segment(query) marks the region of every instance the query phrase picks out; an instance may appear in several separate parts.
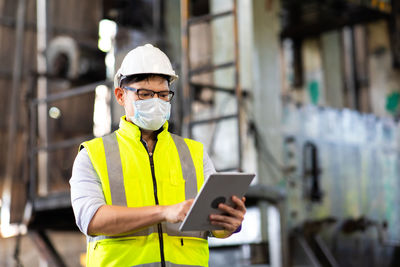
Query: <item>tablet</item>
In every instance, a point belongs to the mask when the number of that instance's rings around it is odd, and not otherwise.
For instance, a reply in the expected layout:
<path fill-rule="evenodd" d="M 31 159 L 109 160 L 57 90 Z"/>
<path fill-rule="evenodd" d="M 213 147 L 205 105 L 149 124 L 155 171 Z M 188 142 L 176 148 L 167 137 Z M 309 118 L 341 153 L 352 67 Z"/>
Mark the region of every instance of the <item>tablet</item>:
<path fill-rule="evenodd" d="M 203 185 L 196 197 L 184 220 L 181 224 L 179 228 L 180 231 L 196 231 L 219 230 L 224 229 L 220 226 L 211 225 L 209 219 L 209 214 L 222 214 L 222 211 L 218 209 L 219 202 L 232 206 L 234 205 L 231 199 L 232 196 L 235 195 L 240 198 L 245 194 L 251 182 L 255 176 L 255 174 L 240 173 L 218 173 L 210 175 L 210 176 Z"/>

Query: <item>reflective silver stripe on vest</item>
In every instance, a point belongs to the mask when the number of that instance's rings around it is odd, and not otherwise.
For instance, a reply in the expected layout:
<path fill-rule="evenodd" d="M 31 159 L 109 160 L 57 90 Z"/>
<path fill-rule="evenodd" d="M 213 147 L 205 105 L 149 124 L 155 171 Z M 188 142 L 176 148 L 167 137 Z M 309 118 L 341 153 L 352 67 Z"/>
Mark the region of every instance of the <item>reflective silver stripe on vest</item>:
<path fill-rule="evenodd" d="M 176 223 L 174 224 L 162 222 L 162 228 L 163 232 L 168 234 L 169 236 L 188 237 L 194 237 L 201 238 L 207 240 L 208 238 L 208 232 L 204 231 L 187 231 L 183 232 L 179 231 L 179 227 L 181 223 Z M 131 237 L 146 236 L 158 232 L 157 225 L 155 225 L 128 235 L 116 236 L 89 236 L 87 237 L 89 242 L 98 241 L 105 239 L 123 238 L 127 237 Z"/>
<path fill-rule="evenodd" d="M 193 198 L 197 195 L 197 180 L 196 171 L 190 152 L 188 147 L 186 143 L 183 138 L 174 134 L 171 134 L 172 139 L 173 139 L 179 154 L 183 177 L 185 181 L 185 196 L 186 200 Z"/>
<path fill-rule="evenodd" d="M 193 265 L 187 265 L 175 264 L 167 261 L 166 263 L 166 267 L 201 267 L 203 266 Z M 154 263 L 150 263 L 146 264 L 136 265 L 130 266 L 133 267 L 160 267 L 161 263 L 160 262 L 156 262 Z"/>
<path fill-rule="evenodd" d="M 188 146 L 183 138 L 174 134 L 170 134 L 173 140 L 177 149 L 180 160 L 182 170 L 182 174 L 185 181 L 185 199 L 187 200 L 196 197 L 197 193 L 197 178 L 196 171 L 190 151 Z M 171 236 L 186 236 L 202 238 L 207 240 L 208 232 L 192 231 L 179 232 L 180 223 L 173 224 L 169 223 L 162 223 L 163 231 L 167 232 Z"/>
<path fill-rule="evenodd" d="M 107 135 L 102 138 L 104 146 L 107 167 L 108 177 L 110 189 L 112 204 L 122 206 L 127 206 L 125 191 L 123 174 L 120 155 L 116 132 L 112 132 L 114 133 Z"/>

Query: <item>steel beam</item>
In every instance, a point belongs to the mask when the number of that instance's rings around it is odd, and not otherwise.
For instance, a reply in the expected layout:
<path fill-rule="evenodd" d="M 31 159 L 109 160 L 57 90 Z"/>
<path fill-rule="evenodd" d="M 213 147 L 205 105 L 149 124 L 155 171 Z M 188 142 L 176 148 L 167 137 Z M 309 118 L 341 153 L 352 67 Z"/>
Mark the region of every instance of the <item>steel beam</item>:
<path fill-rule="evenodd" d="M 178 95 L 182 95 L 181 100 L 182 106 L 180 115 L 180 119 L 183 123 L 182 132 L 184 136 L 187 136 L 190 131 L 189 123 L 191 119 L 191 95 L 189 82 L 190 82 L 189 72 L 190 66 L 189 40 L 189 26 L 188 22 L 189 16 L 189 0 L 181 0 L 180 4 L 181 8 L 181 44 L 182 48 L 181 61 L 181 75 L 183 94 Z"/>
<path fill-rule="evenodd" d="M 1 228 L 3 229 L 10 225 L 11 215 L 11 207 L 12 183 L 15 177 L 14 173 L 16 166 L 15 167 L 16 150 L 15 141 L 18 133 L 19 115 L 19 104 L 21 83 L 22 77 L 23 59 L 24 37 L 25 28 L 24 30 L 26 11 L 26 0 L 19 0 L 16 15 L 17 25 L 14 58 L 13 74 L 9 120 L 8 126 L 9 128 L 8 135 L 7 158 L 5 178 L 3 185 L 2 199 L 1 216 Z"/>
<path fill-rule="evenodd" d="M 214 71 L 218 69 L 233 67 L 235 66 L 235 62 L 233 61 L 231 62 L 230 62 L 214 65 L 208 65 L 193 69 L 189 71 L 189 76 L 192 76 L 201 74 Z"/>
<path fill-rule="evenodd" d="M 202 15 L 204 16 L 193 17 L 188 20 L 188 23 L 191 25 L 205 22 L 209 22 L 217 18 L 220 18 L 234 14 L 232 10 L 228 10 L 230 11 L 220 12 L 221 13 Z"/>
<path fill-rule="evenodd" d="M 233 115 L 228 115 L 222 116 L 211 118 L 205 119 L 203 120 L 191 121 L 190 124 L 193 128 L 194 125 L 200 124 L 204 124 L 218 122 L 222 120 L 231 119 L 237 118 L 237 114 L 231 114 Z"/>
<path fill-rule="evenodd" d="M 217 86 L 211 84 L 207 84 L 193 83 L 191 81 L 190 86 L 191 86 L 195 88 L 208 88 L 214 91 L 223 92 L 233 95 L 236 93 L 235 90 L 235 88 L 229 88 Z"/>
<path fill-rule="evenodd" d="M 75 96 L 95 91 L 96 87 L 100 85 L 110 85 L 110 81 L 100 81 L 98 82 L 97 82 L 82 86 L 68 89 L 68 90 L 53 94 L 49 95 L 46 97 L 40 98 L 33 100 L 34 105 L 38 105 L 56 101 Z"/>
<path fill-rule="evenodd" d="M 45 231 L 40 231 L 42 230 L 36 231 L 32 230 L 28 233 L 33 242 L 38 248 L 38 250 L 43 259 L 44 259 L 49 263 L 51 263 L 50 266 L 62 267 L 66 267 L 67 266 L 64 262 L 60 254 L 58 253 L 53 244 L 48 236 Z"/>
<path fill-rule="evenodd" d="M 36 0 L 37 34 L 37 71 L 40 73 L 47 73 L 47 63 L 45 53 L 47 48 L 48 40 L 47 18 L 48 16 L 48 0 Z M 49 178 L 48 163 L 48 155 L 45 151 L 38 155 L 38 193 L 45 196 L 48 192 L 48 182 Z M 47 145 L 49 139 L 48 134 L 48 118 L 47 111 L 48 109 L 47 102 L 38 106 L 38 122 L 39 126 L 38 128 L 39 140 L 45 145 Z M 48 84 L 47 77 L 39 77 L 37 80 L 37 94 L 38 98 L 46 98 L 48 93 Z"/>
<path fill-rule="evenodd" d="M 88 140 L 92 139 L 95 136 L 91 135 L 88 135 L 84 136 L 68 139 L 57 142 L 47 144 L 46 146 L 40 146 L 32 149 L 33 154 L 34 153 L 38 153 L 42 151 L 50 152 L 53 151 L 60 149 L 71 147 L 71 146 L 76 145 Z"/>
<path fill-rule="evenodd" d="M 243 104 L 242 91 L 240 77 L 240 67 L 239 44 L 238 20 L 237 7 L 237 0 L 233 0 L 233 8 L 232 12 L 233 16 L 233 24 L 234 46 L 234 62 L 235 70 L 234 74 L 235 86 L 236 97 L 237 107 L 237 127 L 238 149 L 238 171 L 242 171 L 243 167 L 243 163 L 242 132 L 244 116 L 243 108 Z"/>

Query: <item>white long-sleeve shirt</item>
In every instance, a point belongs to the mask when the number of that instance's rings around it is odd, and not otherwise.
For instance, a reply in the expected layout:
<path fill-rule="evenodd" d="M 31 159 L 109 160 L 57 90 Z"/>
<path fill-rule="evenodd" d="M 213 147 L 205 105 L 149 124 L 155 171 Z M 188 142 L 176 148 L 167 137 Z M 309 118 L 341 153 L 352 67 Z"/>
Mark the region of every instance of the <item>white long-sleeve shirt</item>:
<path fill-rule="evenodd" d="M 84 147 L 78 154 L 74 162 L 71 180 L 70 178 L 71 194 L 71 201 L 75 216 L 77 226 L 78 226 L 81 232 L 87 235 L 88 226 L 94 215 L 99 208 L 106 203 L 101 184 L 100 179 L 95 170 L 90 159 L 86 149 Z M 204 179 L 207 179 L 211 174 L 216 172 L 212 162 L 205 149 L 203 155 L 203 165 Z"/>

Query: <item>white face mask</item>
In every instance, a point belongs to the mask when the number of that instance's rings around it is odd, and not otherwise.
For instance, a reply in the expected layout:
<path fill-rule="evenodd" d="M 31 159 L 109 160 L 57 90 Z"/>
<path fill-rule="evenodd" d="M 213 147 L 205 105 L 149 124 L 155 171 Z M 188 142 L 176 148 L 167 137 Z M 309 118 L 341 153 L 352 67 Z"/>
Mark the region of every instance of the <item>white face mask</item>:
<path fill-rule="evenodd" d="M 167 102 L 158 98 L 154 98 L 146 100 L 140 100 L 132 101 L 134 108 L 134 116 L 131 116 L 130 119 L 134 124 L 143 129 L 148 130 L 153 130 L 153 131 L 157 130 L 169 119 L 171 106 L 170 102 Z"/>

